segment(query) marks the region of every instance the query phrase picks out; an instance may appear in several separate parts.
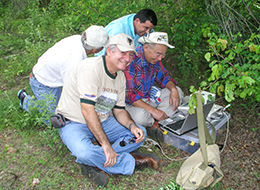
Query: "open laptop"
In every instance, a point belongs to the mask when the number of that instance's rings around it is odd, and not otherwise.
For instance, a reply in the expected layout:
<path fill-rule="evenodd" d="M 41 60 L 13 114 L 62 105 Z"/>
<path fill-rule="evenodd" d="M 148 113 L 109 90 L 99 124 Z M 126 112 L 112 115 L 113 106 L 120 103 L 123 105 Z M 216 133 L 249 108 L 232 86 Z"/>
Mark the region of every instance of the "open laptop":
<path fill-rule="evenodd" d="M 181 135 L 193 129 L 197 128 L 197 121 L 196 108 L 195 110 L 195 114 L 190 115 L 190 114 L 185 115 L 184 113 L 180 111 L 176 113 L 173 117 L 169 118 L 166 119 L 158 122 L 159 126 L 167 130 L 176 134 Z M 203 110 L 205 118 L 206 118 L 210 111 L 215 101 L 212 101 L 204 105 L 203 106 Z"/>

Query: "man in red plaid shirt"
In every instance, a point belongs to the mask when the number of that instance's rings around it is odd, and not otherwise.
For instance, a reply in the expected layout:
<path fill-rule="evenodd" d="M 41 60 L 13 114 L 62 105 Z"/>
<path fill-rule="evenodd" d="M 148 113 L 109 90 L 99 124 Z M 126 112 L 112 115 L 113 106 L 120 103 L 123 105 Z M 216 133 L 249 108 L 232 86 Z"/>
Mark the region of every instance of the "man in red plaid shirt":
<path fill-rule="evenodd" d="M 168 37 L 167 33 L 161 32 L 153 32 L 147 37 L 141 37 L 138 41 L 144 45 L 137 48 L 136 49 L 138 56 L 134 56 L 132 63 L 125 69 L 126 83 L 126 109 L 129 113 L 134 121 L 138 124 L 146 127 L 148 135 L 153 138 L 157 138 L 159 140 L 163 140 L 163 134 L 159 129 L 157 121 L 163 120 L 172 116 L 179 105 L 184 94 L 180 88 L 176 86 L 177 82 L 169 76 L 168 71 L 164 67 L 161 61 L 165 56 L 168 48 L 175 48 L 168 43 Z M 161 89 L 152 85 L 156 82 L 160 85 Z"/>

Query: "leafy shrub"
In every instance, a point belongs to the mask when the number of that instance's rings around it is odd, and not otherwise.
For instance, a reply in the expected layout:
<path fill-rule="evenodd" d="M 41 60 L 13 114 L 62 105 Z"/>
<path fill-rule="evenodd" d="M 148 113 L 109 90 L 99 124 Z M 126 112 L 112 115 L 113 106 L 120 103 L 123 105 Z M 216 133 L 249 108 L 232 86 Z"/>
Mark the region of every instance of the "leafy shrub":
<path fill-rule="evenodd" d="M 250 38 L 242 42 L 237 39 L 242 37 L 240 33 L 234 36 L 233 44 L 227 39 L 223 38 L 219 38 L 215 33 L 209 33 L 210 38 L 208 41 L 211 51 L 206 54 L 205 57 L 210 62 L 211 74 L 209 78 L 201 83 L 201 87 L 209 87 L 210 92 L 217 93 L 220 97 L 223 93 L 225 95 L 225 99 L 229 102 L 233 101 L 235 97 L 239 97 L 243 99 L 247 99 L 253 101 L 260 101 L 260 63 L 259 65 L 260 57 L 260 47 L 257 43 L 260 39 L 260 34 L 252 34 Z"/>

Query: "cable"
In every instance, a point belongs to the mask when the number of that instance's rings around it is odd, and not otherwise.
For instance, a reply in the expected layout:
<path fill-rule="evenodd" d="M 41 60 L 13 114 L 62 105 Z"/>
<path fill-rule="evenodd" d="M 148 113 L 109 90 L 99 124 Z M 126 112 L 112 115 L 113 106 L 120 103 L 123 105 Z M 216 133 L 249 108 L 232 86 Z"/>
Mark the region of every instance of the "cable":
<path fill-rule="evenodd" d="M 179 161 L 187 159 L 189 156 L 182 158 L 178 159 L 174 159 L 167 156 L 164 152 L 160 144 L 153 140 L 149 138 L 146 138 L 146 140 L 142 146 L 141 147 L 147 148 L 151 148 L 154 144 L 154 146 L 158 146 L 161 151 L 166 158 L 172 161 Z"/>
<path fill-rule="evenodd" d="M 226 116 L 227 120 L 227 129 L 225 130 L 227 130 L 225 139 L 223 147 L 219 154 L 221 154 L 223 151 L 226 145 L 228 137 L 229 129 L 229 120 L 228 116 L 225 112 L 225 111 L 230 105 L 229 103 L 227 106 L 222 109 L 222 114 L 224 114 Z"/>
<path fill-rule="evenodd" d="M 189 156 L 183 158 L 177 159 L 171 158 L 166 155 L 163 150 L 163 149 L 160 144 L 153 140 L 149 138 L 147 138 L 143 145 L 141 147 L 147 148 L 147 149 L 152 147 L 153 146 L 158 146 L 161 151 L 166 158 L 172 161 L 179 161 L 187 159 Z M 225 139 L 223 147 L 220 152 L 219 154 L 221 154 L 223 151 L 226 145 L 228 137 L 229 129 L 229 118 L 227 114 L 225 112 L 225 111 L 229 106 L 230 108 L 230 104 L 227 105 L 227 106 L 222 109 L 222 113 L 225 117 L 226 116 L 227 120 L 227 130 Z"/>

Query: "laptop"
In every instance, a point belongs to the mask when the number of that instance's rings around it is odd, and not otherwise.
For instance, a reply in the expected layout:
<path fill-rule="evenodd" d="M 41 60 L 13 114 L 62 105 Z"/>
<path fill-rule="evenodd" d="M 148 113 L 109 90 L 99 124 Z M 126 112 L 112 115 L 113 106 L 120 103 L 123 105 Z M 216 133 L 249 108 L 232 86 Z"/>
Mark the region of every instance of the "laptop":
<path fill-rule="evenodd" d="M 173 117 L 169 118 L 166 119 L 158 122 L 159 126 L 165 129 L 178 135 L 181 135 L 194 129 L 197 128 L 197 121 L 196 108 L 195 110 L 195 114 L 190 115 L 190 114 L 185 115 L 184 112 L 180 111 L 176 112 Z M 215 101 L 211 101 L 206 104 L 203 105 L 203 110 L 205 118 L 207 117 Z"/>

